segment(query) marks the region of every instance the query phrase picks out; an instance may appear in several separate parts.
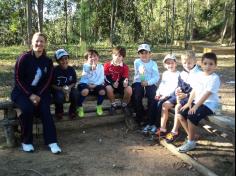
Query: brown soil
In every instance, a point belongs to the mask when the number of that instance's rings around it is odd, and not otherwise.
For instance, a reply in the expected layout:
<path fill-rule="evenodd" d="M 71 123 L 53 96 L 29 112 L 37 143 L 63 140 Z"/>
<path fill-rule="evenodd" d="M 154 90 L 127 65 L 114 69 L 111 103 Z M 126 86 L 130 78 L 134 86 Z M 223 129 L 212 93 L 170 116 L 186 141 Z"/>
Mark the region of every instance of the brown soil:
<path fill-rule="evenodd" d="M 64 152 L 59 155 L 54 155 L 50 153 L 47 147 L 43 145 L 42 136 L 40 135 L 35 141 L 36 152 L 28 154 L 21 151 L 17 148 L 4 150 L 0 150 L 0 175 L 9 176 L 36 176 L 40 175 L 47 176 L 131 176 L 142 176 L 146 175 L 151 176 L 174 176 L 172 175 L 179 176 L 198 176 L 200 175 L 191 167 L 184 163 L 179 159 L 171 154 L 168 150 L 158 145 L 154 145 L 144 137 L 137 132 L 130 132 L 126 130 L 123 123 L 117 123 L 93 128 L 81 129 L 71 128 L 71 130 L 58 129 L 59 141 Z M 75 121 L 74 125 L 80 122 Z"/>

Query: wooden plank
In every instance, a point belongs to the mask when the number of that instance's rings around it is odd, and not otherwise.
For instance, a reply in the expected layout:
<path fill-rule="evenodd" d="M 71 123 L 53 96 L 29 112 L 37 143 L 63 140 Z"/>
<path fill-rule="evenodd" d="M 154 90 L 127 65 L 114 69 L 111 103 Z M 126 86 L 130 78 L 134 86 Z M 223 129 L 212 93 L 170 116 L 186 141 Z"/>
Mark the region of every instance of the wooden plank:
<path fill-rule="evenodd" d="M 162 145 L 168 149 L 168 150 L 181 159 L 185 162 L 192 166 L 200 173 L 204 176 L 216 176 L 218 175 L 206 167 L 190 157 L 189 155 L 182 153 L 178 152 L 177 148 L 172 144 L 167 144 L 165 140 L 162 140 L 160 141 L 161 145 Z"/>

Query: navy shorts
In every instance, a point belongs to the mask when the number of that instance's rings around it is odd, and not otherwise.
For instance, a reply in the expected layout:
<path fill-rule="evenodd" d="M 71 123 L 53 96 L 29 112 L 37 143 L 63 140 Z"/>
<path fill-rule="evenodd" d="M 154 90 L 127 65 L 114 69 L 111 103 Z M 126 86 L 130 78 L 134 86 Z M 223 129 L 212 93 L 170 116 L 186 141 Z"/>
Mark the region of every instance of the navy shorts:
<path fill-rule="evenodd" d="M 176 96 L 172 96 L 167 100 L 174 105 L 178 104 L 177 103 Z M 182 106 L 186 104 L 188 101 L 188 97 L 185 98 L 180 101 L 180 103 Z"/>
<path fill-rule="evenodd" d="M 78 85 L 78 91 L 81 92 L 85 89 L 88 89 L 89 91 L 89 95 L 99 95 L 99 93 L 102 89 L 103 90 L 106 92 L 105 87 L 104 85 L 97 85 L 92 91 L 89 87 L 88 84 L 84 83 L 82 83 Z"/>
<path fill-rule="evenodd" d="M 182 115 L 185 119 L 189 119 L 193 124 L 197 126 L 201 120 L 207 117 L 208 116 L 213 114 L 213 113 L 207 106 L 203 105 L 201 105 L 196 111 L 196 113 L 191 115 L 188 114 L 189 110 L 189 108 L 181 112 L 180 111 L 180 115 Z M 193 103 L 192 106 L 194 105 Z"/>
<path fill-rule="evenodd" d="M 119 81 L 119 85 L 118 88 L 114 88 L 112 84 L 106 84 L 106 86 L 110 85 L 113 89 L 115 94 L 117 93 L 121 95 L 124 95 L 124 91 L 125 87 L 123 87 L 123 82 L 124 80 L 123 79 Z M 129 85 L 128 84 L 128 86 L 129 86 Z"/>

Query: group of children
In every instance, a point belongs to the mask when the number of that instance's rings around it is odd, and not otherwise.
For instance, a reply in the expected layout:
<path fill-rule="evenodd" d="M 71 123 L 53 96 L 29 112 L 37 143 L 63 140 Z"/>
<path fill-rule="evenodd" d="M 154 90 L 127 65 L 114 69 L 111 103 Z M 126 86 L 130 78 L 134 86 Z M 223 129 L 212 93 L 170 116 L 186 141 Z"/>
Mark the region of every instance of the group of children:
<path fill-rule="evenodd" d="M 114 114 L 118 106 L 115 100 L 115 92 L 123 95 L 121 106 L 125 113 L 130 113 L 127 107 L 130 102 L 134 108 L 136 115 L 136 121 L 139 125 L 144 124 L 143 133 L 150 133 L 158 135 L 165 138 L 168 143 L 174 142 L 178 138 L 179 134 L 178 128 L 182 125 L 188 136 L 188 140 L 183 145 L 179 147 L 179 152 L 186 152 L 196 147 L 196 127 L 201 119 L 215 112 L 219 100 L 217 94 L 220 87 L 220 78 L 214 73 L 217 65 L 217 56 L 213 53 L 207 53 L 203 54 L 201 62 L 202 71 L 197 64 L 197 60 L 193 51 L 188 51 L 181 56 L 183 71 L 177 71 L 177 61 L 174 54 L 168 54 L 163 60 L 164 68 L 167 70 L 163 72 L 159 86 L 157 88 L 160 78 L 157 63 L 151 59 L 151 50 L 149 44 L 141 44 L 138 48 L 138 54 L 139 58 L 134 61 L 134 76 L 132 84 L 129 78 L 129 67 L 124 62 L 126 55 L 126 49 L 120 46 L 116 47 L 112 50 L 112 60 L 104 63 L 103 66 L 99 61 L 99 55 L 97 51 L 92 49 L 88 50 L 84 56 L 86 61 L 83 65 L 82 75 L 76 87 L 77 80 L 75 71 L 72 67 L 68 65 L 69 54 L 64 49 L 60 49 L 55 52 L 55 58 L 58 64 L 54 70 L 52 88 L 52 92 L 55 104 L 55 114 L 58 119 L 62 118 L 64 101 L 70 101 L 69 116 L 72 120 L 77 116 L 81 117 L 85 116 L 83 105 L 85 98 L 91 94 L 97 96 L 97 101 L 96 112 L 100 117 L 103 113 L 102 105 L 105 95 L 111 102 L 110 113 Z M 174 126 L 168 134 L 167 125 L 169 110 L 175 107 L 175 111 Z M 147 109 L 143 105 L 143 98 L 147 97 Z"/>

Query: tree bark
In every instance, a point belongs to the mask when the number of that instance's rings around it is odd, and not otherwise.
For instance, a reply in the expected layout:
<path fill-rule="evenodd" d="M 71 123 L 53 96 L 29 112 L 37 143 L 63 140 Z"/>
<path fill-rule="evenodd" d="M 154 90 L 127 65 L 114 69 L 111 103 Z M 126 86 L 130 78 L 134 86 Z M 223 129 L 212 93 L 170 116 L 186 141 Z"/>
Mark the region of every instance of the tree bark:
<path fill-rule="evenodd" d="M 31 42 L 32 28 L 32 0 L 27 0 L 27 44 L 30 49 Z"/>
<path fill-rule="evenodd" d="M 65 20 L 65 24 L 64 28 L 65 26 L 64 31 L 64 43 L 66 43 L 67 45 L 68 41 L 68 15 L 67 8 L 68 10 L 67 5 L 67 0 L 64 0 L 64 10 Z"/>
<path fill-rule="evenodd" d="M 43 32 L 43 8 L 44 0 L 38 0 L 37 9 L 38 7 L 38 28 L 39 32 Z"/>

